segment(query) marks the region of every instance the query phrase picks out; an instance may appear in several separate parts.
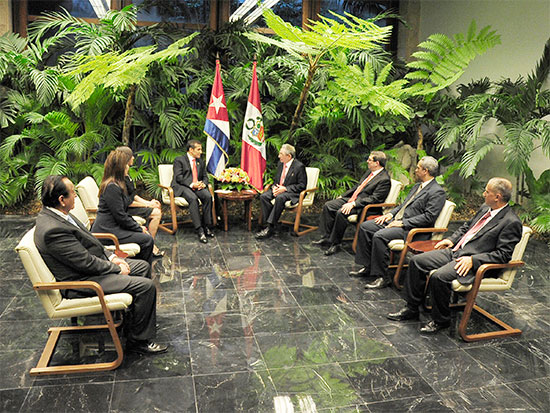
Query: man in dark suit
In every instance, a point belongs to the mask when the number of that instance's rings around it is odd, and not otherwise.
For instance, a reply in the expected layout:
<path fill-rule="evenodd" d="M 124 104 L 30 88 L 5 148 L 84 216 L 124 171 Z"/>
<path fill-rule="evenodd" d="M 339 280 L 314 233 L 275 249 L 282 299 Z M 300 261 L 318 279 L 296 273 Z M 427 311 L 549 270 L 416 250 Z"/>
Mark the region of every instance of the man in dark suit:
<path fill-rule="evenodd" d="M 291 145 L 287 144 L 283 144 L 279 152 L 279 161 L 277 172 L 274 178 L 274 184 L 267 190 L 261 194 L 260 199 L 263 217 L 267 223 L 267 227 L 256 234 L 256 239 L 264 239 L 270 237 L 275 233 L 274 228 L 284 210 L 285 204 L 289 200 L 293 203 L 298 203 L 300 192 L 306 189 L 307 185 L 307 176 L 305 166 L 295 158 L 295 148 Z M 272 204 L 272 200 L 276 201 Z"/>
<path fill-rule="evenodd" d="M 362 210 L 366 205 L 380 203 L 384 202 L 391 188 L 391 180 L 389 175 L 385 169 L 386 157 L 384 153 L 379 151 L 375 151 L 370 154 L 367 161 L 369 170 L 366 172 L 358 183 L 338 198 L 325 203 L 321 216 L 320 227 L 323 232 L 321 239 L 312 243 L 316 245 L 330 245 L 329 249 L 324 254 L 328 256 L 337 253 L 340 249 L 340 245 L 348 223 L 348 217 L 352 214 L 360 214 Z M 381 208 L 374 208 L 369 211 L 369 215 L 378 215 L 382 213 Z"/>
<path fill-rule="evenodd" d="M 156 288 L 150 278 L 150 265 L 142 260 L 122 259 L 104 249 L 103 245 L 69 212 L 74 207 L 75 193 L 73 184 L 66 176 L 52 175 L 45 179 L 42 189 L 42 198 L 43 208 L 37 218 L 34 238 L 35 244 L 46 264 L 58 281 L 94 281 L 100 284 L 105 294 L 128 293 L 133 297 L 128 333 L 127 349 L 146 354 L 164 353 L 168 347 L 152 342 L 156 332 Z M 61 290 L 62 295 L 69 298 L 88 295 L 85 290 Z"/>
<path fill-rule="evenodd" d="M 206 167 L 206 163 L 200 158 L 202 153 L 202 146 L 200 142 L 196 140 L 189 140 L 187 144 L 187 154 L 176 158 L 174 162 L 173 173 L 173 179 L 171 185 L 174 191 L 175 197 L 184 197 L 189 204 L 189 210 L 195 230 L 201 243 L 207 243 L 207 237 L 214 237 L 212 230 L 212 196 L 208 188 L 208 177 Z M 199 208 L 199 199 L 202 206 L 202 219 Z"/>
<path fill-rule="evenodd" d="M 431 227 L 435 222 L 445 203 L 446 195 L 444 190 L 434 179 L 438 172 L 438 162 L 433 157 L 425 156 L 418 162 L 415 172 L 416 178 L 420 181 L 411 190 L 402 204 L 398 206 L 388 213 L 372 220 L 361 223 L 358 240 L 355 263 L 362 265 L 361 270 L 350 272 L 350 276 L 364 277 L 371 276 L 376 278 L 373 282 L 366 285 L 366 289 L 377 289 L 386 287 L 391 284 L 391 279 L 386 275 L 389 256 L 388 243 L 394 239 L 405 239 L 410 229 L 418 227 Z"/>
<path fill-rule="evenodd" d="M 405 281 L 406 307 L 399 312 L 387 314 L 389 319 L 399 321 L 418 318 L 420 306 L 423 300 L 428 274 L 435 269 L 429 281 L 429 293 L 432 300 L 432 320 L 420 329 L 421 333 L 432 334 L 450 325 L 450 310 L 449 303 L 452 281 L 457 279 L 460 284 L 467 285 L 473 282 L 477 269 L 484 263 L 505 263 L 510 260 L 515 246 L 520 240 L 522 233 L 522 223 L 508 204 L 512 191 L 512 184 L 505 178 L 493 178 L 487 183 L 484 193 L 485 203 L 471 220 L 463 225 L 448 238 L 437 243 L 434 250 L 415 256 L 411 259 Z"/>

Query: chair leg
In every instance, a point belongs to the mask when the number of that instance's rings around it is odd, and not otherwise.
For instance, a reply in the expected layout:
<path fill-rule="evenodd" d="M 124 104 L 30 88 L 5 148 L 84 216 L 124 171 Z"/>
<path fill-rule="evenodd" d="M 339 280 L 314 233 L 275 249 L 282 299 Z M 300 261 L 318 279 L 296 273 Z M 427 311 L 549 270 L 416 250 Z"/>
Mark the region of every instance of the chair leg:
<path fill-rule="evenodd" d="M 175 205 L 171 204 L 170 208 L 171 214 L 171 223 L 164 223 L 159 224 L 159 228 L 168 233 L 172 235 L 176 233 L 178 228 L 177 215 L 177 210 Z"/>
<path fill-rule="evenodd" d="M 471 290 L 467 295 L 466 303 L 460 303 L 452 306 L 452 308 L 464 308 L 464 312 L 460 321 L 458 331 L 464 341 L 468 342 L 484 340 L 496 338 L 521 335 L 522 331 L 514 328 L 504 322 L 475 304 L 475 300 L 477 295 L 477 291 Z M 471 334 L 467 334 L 466 330 L 468 322 L 473 311 L 475 311 L 484 317 L 501 327 L 501 330 L 493 331 L 485 333 Z"/>
<path fill-rule="evenodd" d="M 97 371 L 104 371 L 116 369 L 122 363 L 123 357 L 123 351 L 121 342 L 116 329 L 122 323 L 114 324 L 112 316 L 110 312 L 106 318 L 107 324 L 82 326 L 53 327 L 48 330 L 49 336 L 41 356 L 36 367 L 32 368 L 29 373 L 31 376 L 53 374 L 75 373 Z M 111 336 L 117 353 L 117 358 L 112 362 L 72 365 L 68 365 L 48 366 L 54 352 L 62 332 L 84 332 L 94 330 L 109 330 Z"/>
<path fill-rule="evenodd" d="M 408 250 L 408 247 L 404 247 L 400 255 L 399 261 L 396 267 L 396 271 L 394 275 L 393 282 L 396 287 L 397 288 L 402 290 L 403 286 L 400 282 L 400 278 L 402 269 L 406 266 L 404 262 L 405 262 L 406 255 Z M 392 267 L 394 266 L 389 266 Z"/>

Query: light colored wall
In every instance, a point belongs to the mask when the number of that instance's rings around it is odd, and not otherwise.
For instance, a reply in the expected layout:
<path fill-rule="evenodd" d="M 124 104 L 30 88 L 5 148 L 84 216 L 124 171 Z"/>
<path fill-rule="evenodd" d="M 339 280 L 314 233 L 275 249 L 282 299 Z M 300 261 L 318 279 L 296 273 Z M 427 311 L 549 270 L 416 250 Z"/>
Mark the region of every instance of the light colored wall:
<path fill-rule="evenodd" d="M 11 12 L 11 0 L 0 0 L 0 35 L 1 35 L 7 32 L 12 31 Z"/>
<path fill-rule="evenodd" d="M 550 37 L 550 0 L 402 0 L 400 13 L 413 29 L 408 29 L 401 25 L 399 29 L 399 41 L 398 56 L 406 60 L 416 49 L 416 45 L 435 32 L 452 36 L 457 33 L 466 33 L 471 21 L 476 20 L 478 31 L 483 27 L 489 25 L 501 36 L 501 44 L 474 60 L 456 84 L 465 83 L 484 77 L 497 81 L 503 78 L 517 79 L 520 75 L 526 78 L 534 69 L 542 54 L 545 43 Z M 478 169 L 478 174 L 483 178 L 494 176 L 508 176 L 502 157 L 502 150 L 498 148 L 490 154 Z M 539 150 L 533 153 L 529 164 L 537 177 L 545 170 L 550 168 L 550 160 Z"/>

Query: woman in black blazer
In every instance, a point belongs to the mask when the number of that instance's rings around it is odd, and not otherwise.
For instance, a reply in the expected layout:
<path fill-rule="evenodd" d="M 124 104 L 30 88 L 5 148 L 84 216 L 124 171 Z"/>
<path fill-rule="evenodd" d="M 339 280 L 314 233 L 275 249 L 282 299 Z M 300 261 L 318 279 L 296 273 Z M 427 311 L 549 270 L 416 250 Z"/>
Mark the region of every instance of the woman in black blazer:
<path fill-rule="evenodd" d="M 128 212 L 128 207 L 133 201 L 130 197 L 127 190 L 125 182 L 125 177 L 130 159 L 126 153 L 114 150 L 110 153 L 105 163 L 104 173 L 99 192 L 99 203 L 97 215 L 92 228 L 92 232 L 106 232 L 115 234 L 121 243 L 137 243 L 140 247 L 140 253 L 134 257 L 152 263 L 154 242 L 152 236 L 148 233 L 146 228 L 139 225 Z"/>

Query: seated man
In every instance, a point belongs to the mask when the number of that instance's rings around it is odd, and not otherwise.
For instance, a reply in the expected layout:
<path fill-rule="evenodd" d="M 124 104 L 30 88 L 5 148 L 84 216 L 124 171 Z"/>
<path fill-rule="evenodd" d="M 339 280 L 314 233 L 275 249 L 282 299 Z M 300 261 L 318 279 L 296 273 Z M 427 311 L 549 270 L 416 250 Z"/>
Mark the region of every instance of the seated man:
<path fill-rule="evenodd" d="M 520 240 L 522 233 L 522 223 L 508 204 L 511 197 L 512 185 L 506 178 L 493 178 L 488 182 L 483 194 L 485 203 L 471 220 L 463 225 L 448 238 L 437 243 L 434 250 L 415 256 L 411 259 L 405 281 L 406 307 L 398 312 L 388 314 L 387 318 L 398 321 L 419 318 L 419 305 L 423 302 L 428 273 L 436 269 L 429 280 L 429 292 L 432 302 L 432 320 L 420 329 L 420 333 L 434 333 L 450 325 L 450 310 L 449 303 L 452 281 L 457 280 L 464 285 L 472 284 L 477 270 L 484 263 L 505 263 L 510 260 L 515 246 Z"/>
<path fill-rule="evenodd" d="M 283 144 L 279 152 L 279 163 L 277 172 L 274 178 L 274 184 L 267 190 L 261 194 L 260 199 L 263 217 L 267 223 L 267 227 L 256 234 L 256 238 L 263 239 L 270 237 L 274 234 L 274 228 L 284 210 L 285 204 L 289 200 L 293 203 L 298 203 L 300 193 L 307 188 L 307 176 L 305 166 L 295 158 L 295 148 L 288 144 Z M 275 199 L 274 205 L 270 202 Z"/>
<path fill-rule="evenodd" d="M 359 232 L 355 263 L 362 265 L 361 270 L 350 272 L 349 276 L 364 277 L 371 276 L 376 278 L 372 283 L 365 285 L 366 289 L 375 289 L 387 287 L 391 284 L 391 279 L 386 275 L 389 257 L 388 243 L 394 239 L 405 239 L 408 233 L 412 228 L 433 226 L 445 203 L 446 195 L 443 189 L 434 179 L 438 171 L 438 161 L 430 156 L 425 156 L 418 162 L 415 172 L 416 177 L 420 182 L 413 187 L 402 204 L 394 208 L 391 212 L 361 224 Z M 429 237 L 429 234 L 420 234 L 418 238 Z"/>
<path fill-rule="evenodd" d="M 384 153 L 379 151 L 375 151 L 370 154 L 367 160 L 369 171 L 365 173 L 358 183 L 338 198 L 325 203 L 321 216 L 320 227 L 323 232 L 322 238 L 312 243 L 316 245 L 330 245 L 329 249 L 325 251 L 325 255 L 329 256 L 339 251 L 341 242 L 348 224 L 348 216 L 351 214 L 360 214 L 362 210 L 366 205 L 380 203 L 384 202 L 391 188 L 391 180 L 389 175 L 385 169 L 386 157 Z M 378 215 L 382 213 L 381 208 L 369 209 L 369 215 Z"/>
<path fill-rule="evenodd" d="M 211 229 L 213 223 L 212 212 L 212 196 L 208 188 L 208 177 L 206 169 L 206 163 L 200 158 L 202 153 L 202 146 L 200 142 L 194 139 L 187 142 L 187 154 L 176 158 L 174 162 L 173 173 L 173 179 L 171 185 L 174 191 L 174 196 L 179 197 L 183 197 L 189 204 L 189 210 L 195 230 L 201 243 L 207 243 L 207 237 L 215 237 Z M 201 218 L 199 206 L 199 199 L 202 205 L 202 218 Z"/>
<path fill-rule="evenodd" d="M 156 289 L 150 277 L 150 266 L 146 261 L 130 259 L 124 260 L 105 250 L 103 246 L 69 211 L 74 207 L 75 195 L 73 183 L 66 176 L 50 175 L 45 179 L 42 189 L 42 198 L 43 208 L 37 218 L 34 239 L 37 248 L 48 267 L 58 281 L 95 281 L 101 286 L 105 294 L 127 293 L 133 296 L 128 332 L 127 350 L 148 354 L 164 353 L 168 347 L 152 342 L 156 332 Z M 93 295 L 85 290 L 61 290 L 62 296 L 70 298 Z"/>

